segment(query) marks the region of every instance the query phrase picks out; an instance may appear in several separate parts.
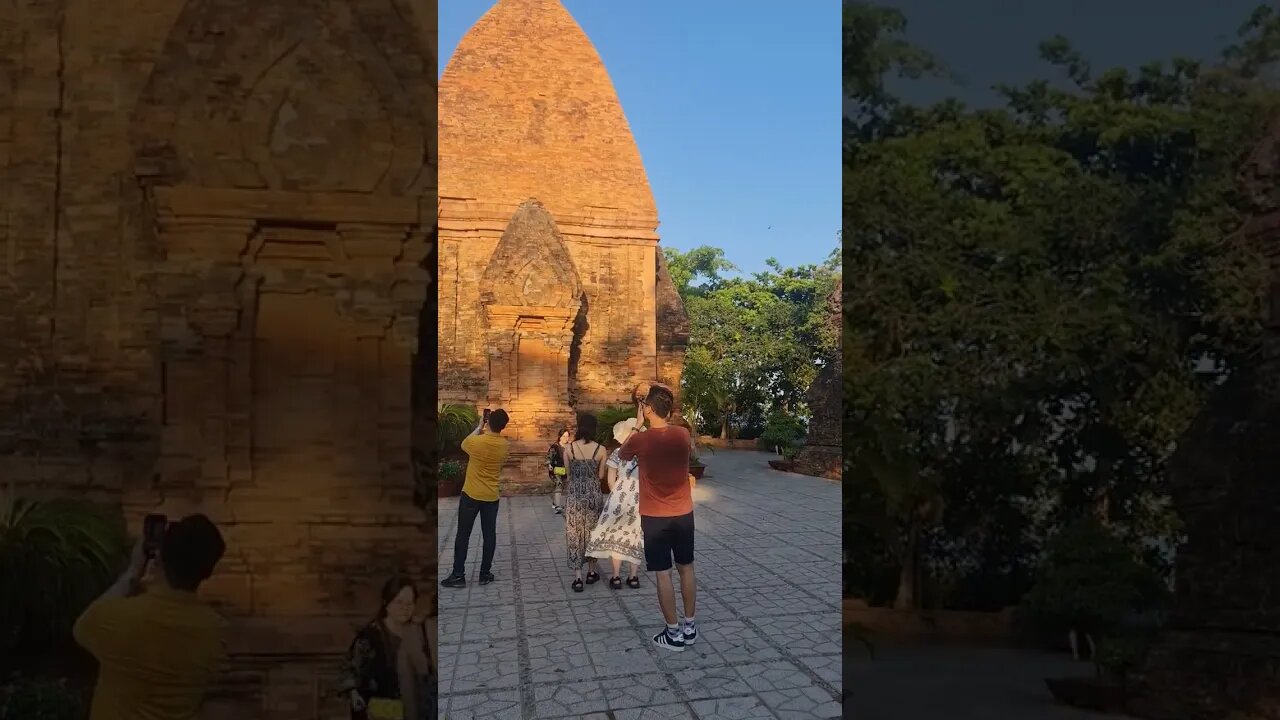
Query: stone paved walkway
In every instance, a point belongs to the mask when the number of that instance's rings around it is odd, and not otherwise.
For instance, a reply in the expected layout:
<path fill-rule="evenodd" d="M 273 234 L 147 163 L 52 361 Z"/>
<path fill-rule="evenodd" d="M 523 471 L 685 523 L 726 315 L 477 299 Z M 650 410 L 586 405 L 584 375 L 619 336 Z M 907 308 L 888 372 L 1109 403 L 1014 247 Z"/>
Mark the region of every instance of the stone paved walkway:
<path fill-rule="evenodd" d="M 873 660 L 858 646 L 850 649 L 848 674 L 850 681 L 846 709 L 853 720 L 1091 720 L 1117 718 L 1056 705 L 1044 682 L 1046 677 L 1092 676 L 1092 664 L 1072 661 L 1068 655 L 1017 649 L 937 646 L 933 647 L 879 647 Z"/>
<path fill-rule="evenodd" d="M 441 589 L 439 607 L 441 712 L 451 720 L 482 718 L 530 720 L 548 718 L 751 720 L 760 719 L 810 720 L 841 717 L 840 564 L 840 486 L 829 481 L 772 471 L 766 464 L 769 454 L 721 450 L 707 458 L 708 472 L 695 491 L 699 641 L 681 654 L 661 651 L 647 641 L 662 625 L 651 576 L 643 576 L 641 589 L 612 590 L 602 581 L 577 594 L 570 591 L 562 518 L 553 514 L 545 497 L 505 498 L 500 508 L 494 584 L 476 586 L 480 548 L 478 526 L 470 546 L 467 589 Z M 457 499 L 440 500 L 441 575 L 451 568 Z"/>

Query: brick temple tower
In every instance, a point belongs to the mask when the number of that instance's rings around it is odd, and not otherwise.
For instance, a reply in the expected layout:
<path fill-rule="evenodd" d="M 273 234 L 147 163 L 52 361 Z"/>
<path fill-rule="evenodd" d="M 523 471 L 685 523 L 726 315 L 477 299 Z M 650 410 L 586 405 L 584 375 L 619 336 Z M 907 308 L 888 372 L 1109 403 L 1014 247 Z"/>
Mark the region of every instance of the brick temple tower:
<path fill-rule="evenodd" d="M 87 496 L 120 509 L 136 533 L 145 513 L 206 513 L 220 525 L 228 553 L 201 593 L 229 619 L 227 671 L 201 718 L 346 718 L 349 708 L 332 686 L 354 632 L 377 612 L 381 584 L 397 570 L 434 586 L 433 511 L 414 505 L 410 396 L 422 314 L 429 306 L 435 216 L 436 8 L 434 0 L 285 0 L 265 4 L 233 0 L 111 0 L 101 3 L 8 3 L 0 13 L 0 166 L 0 479 L 33 496 Z"/>
<path fill-rule="evenodd" d="M 541 454 L 559 426 L 572 417 L 572 411 L 626 403 L 636 381 L 657 379 L 678 387 L 688 333 L 687 317 L 665 267 L 659 245 L 657 209 L 638 150 L 610 78 L 593 45 L 559 0 L 500 0 L 462 39 L 441 80 L 439 108 L 440 175 L 439 236 L 439 398 L 446 403 L 500 403 L 513 415 L 508 434 L 516 443 L 506 479 L 518 483 L 542 481 Z"/>

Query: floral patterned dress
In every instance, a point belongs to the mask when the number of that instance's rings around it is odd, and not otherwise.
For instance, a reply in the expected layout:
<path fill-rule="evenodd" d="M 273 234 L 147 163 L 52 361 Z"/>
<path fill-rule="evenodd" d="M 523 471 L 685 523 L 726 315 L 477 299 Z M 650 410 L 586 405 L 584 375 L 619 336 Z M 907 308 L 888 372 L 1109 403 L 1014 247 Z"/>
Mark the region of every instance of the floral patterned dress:
<path fill-rule="evenodd" d="M 565 492 L 566 496 L 564 514 L 566 527 L 567 556 L 569 568 L 577 572 L 585 562 L 587 543 L 591 532 L 596 524 L 604 504 L 599 477 L 600 464 L 604 459 L 600 454 L 599 445 L 590 458 L 579 458 L 573 454 L 579 449 L 571 444 L 567 454 L 567 475 Z"/>
<path fill-rule="evenodd" d="M 640 517 L 638 510 L 638 491 L 639 483 L 638 462 L 634 459 L 623 463 L 616 449 L 608 458 L 607 465 L 617 470 L 617 478 L 609 498 L 589 539 L 586 555 L 600 559 L 617 558 L 637 565 L 641 564 L 643 557 L 643 541 Z"/>

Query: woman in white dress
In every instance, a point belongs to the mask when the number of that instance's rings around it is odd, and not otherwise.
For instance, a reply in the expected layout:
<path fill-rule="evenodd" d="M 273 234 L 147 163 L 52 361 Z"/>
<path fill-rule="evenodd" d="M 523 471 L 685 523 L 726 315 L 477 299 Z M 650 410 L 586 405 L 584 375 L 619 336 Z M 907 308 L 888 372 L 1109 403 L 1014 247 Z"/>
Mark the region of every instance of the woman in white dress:
<path fill-rule="evenodd" d="M 624 560 L 630 564 L 630 574 L 625 584 L 634 589 L 640 586 L 638 574 L 643 558 L 643 542 L 638 504 L 639 480 L 638 463 L 634 460 L 624 463 L 620 460 L 616 448 L 606 461 L 608 482 L 611 491 L 597 523 L 590 535 L 586 555 L 595 558 L 612 560 L 613 573 L 608 585 L 615 590 L 622 588 L 621 567 Z M 614 424 L 613 434 L 620 447 L 637 429 L 638 423 L 634 417 Z"/>

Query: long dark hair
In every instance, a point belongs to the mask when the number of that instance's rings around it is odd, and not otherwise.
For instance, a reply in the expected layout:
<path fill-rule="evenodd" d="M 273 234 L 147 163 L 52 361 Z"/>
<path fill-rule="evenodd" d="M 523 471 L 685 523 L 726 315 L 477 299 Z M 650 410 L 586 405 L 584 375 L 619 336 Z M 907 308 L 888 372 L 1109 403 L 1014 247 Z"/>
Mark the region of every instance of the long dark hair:
<path fill-rule="evenodd" d="M 581 412 L 577 414 L 576 427 L 574 437 L 574 441 L 584 440 L 595 441 L 598 427 L 598 422 L 596 417 L 592 414 Z"/>
<path fill-rule="evenodd" d="M 408 588 L 412 590 L 416 601 L 418 596 L 418 592 L 415 585 L 408 577 L 402 575 L 398 575 L 391 578 L 384 583 L 381 593 L 381 603 L 378 610 L 377 619 L 382 620 L 386 618 L 387 614 L 387 607 L 398 595 L 403 589 Z"/>
<path fill-rule="evenodd" d="M 565 434 L 570 432 L 570 428 L 562 426 L 560 427 L 555 436 L 555 442 L 552 444 L 557 444 L 560 442 L 560 438 Z"/>

